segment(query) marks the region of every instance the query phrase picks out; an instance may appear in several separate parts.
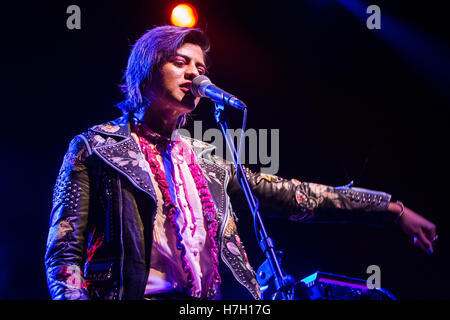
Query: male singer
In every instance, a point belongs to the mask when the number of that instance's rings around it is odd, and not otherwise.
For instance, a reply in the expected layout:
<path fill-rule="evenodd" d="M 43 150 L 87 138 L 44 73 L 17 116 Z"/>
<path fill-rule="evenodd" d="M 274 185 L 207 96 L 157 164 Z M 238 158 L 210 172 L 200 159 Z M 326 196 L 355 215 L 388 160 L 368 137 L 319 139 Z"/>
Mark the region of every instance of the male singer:
<path fill-rule="evenodd" d="M 220 288 L 225 274 L 236 280 L 236 287 L 243 288 L 249 298 L 259 299 L 261 295 L 255 275 L 238 234 L 232 205 L 243 198 L 236 178 L 234 165 L 212 154 L 213 145 L 178 135 L 176 130 L 184 124 L 186 115 L 194 110 L 200 100 L 191 93 L 190 86 L 194 78 L 207 72 L 207 56 L 209 41 L 203 32 L 198 29 L 161 25 L 146 32 L 133 46 L 125 74 L 124 91 L 127 97 L 119 106 L 123 112 L 123 117 L 108 123 L 94 126 L 73 139 L 64 158 L 55 187 L 45 261 L 49 289 L 53 299 L 222 299 Z M 360 209 L 371 214 L 366 218 L 386 223 L 398 223 L 402 230 L 416 239 L 415 243 L 426 251 L 432 252 L 436 231 L 435 225 L 405 206 L 400 201 L 392 202 L 389 194 L 369 190 L 346 187 L 338 188 L 253 172 L 245 170 L 254 195 L 259 199 L 261 212 L 275 214 L 292 221 L 303 221 L 320 216 L 322 208 L 329 207 L 344 210 Z"/>

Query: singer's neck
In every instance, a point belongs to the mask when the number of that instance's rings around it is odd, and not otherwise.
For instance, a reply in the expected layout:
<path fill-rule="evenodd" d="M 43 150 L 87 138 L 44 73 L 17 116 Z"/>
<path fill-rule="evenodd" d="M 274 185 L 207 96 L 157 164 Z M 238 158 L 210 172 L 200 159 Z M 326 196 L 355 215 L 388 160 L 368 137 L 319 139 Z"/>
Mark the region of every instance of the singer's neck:
<path fill-rule="evenodd" d="M 177 128 L 178 123 L 180 116 L 184 114 L 180 112 L 169 107 L 158 107 L 153 105 L 149 107 L 146 107 L 143 111 L 134 113 L 134 117 L 140 121 L 146 123 L 151 130 L 166 137 L 171 138 L 172 134 Z"/>

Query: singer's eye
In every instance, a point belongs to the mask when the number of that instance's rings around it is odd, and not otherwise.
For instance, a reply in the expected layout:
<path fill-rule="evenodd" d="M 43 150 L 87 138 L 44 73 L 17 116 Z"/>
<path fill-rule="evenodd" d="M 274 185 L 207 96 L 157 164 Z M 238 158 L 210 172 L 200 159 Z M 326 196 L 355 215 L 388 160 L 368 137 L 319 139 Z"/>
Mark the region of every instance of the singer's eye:
<path fill-rule="evenodd" d="M 206 72 L 205 68 L 201 67 L 200 68 L 199 66 L 198 71 L 200 75 L 204 75 Z"/>
<path fill-rule="evenodd" d="M 177 67 L 182 67 L 185 63 L 183 60 L 179 59 L 174 59 L 176 60 L 173 60 L 174 65 L 179 66 Z"/>

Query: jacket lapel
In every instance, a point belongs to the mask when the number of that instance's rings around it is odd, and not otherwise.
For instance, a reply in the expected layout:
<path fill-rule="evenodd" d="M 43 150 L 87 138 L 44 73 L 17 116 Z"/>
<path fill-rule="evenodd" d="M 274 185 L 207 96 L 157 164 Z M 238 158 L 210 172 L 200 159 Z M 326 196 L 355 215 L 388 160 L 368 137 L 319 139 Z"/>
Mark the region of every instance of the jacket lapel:
<path fill-rule="evenodd" d="M 150 170 L 148 165 L 136 142 L 131 136 L 129 124 L 127 115 L 124 116 L 114 121 L 104 124 L 92 127 L 91 130 L 94 134 L 93 140 L 97 140 L 95 145 L 91 150 L 110 166 L 128 178 L 133 185 L 144 192 L 148 194 L 156 201 L 156 194 L 150 178 Z M 102 136 L 108 137 L 107 139 L 99 138 L 94 135 L 99 132 Z"/>
<path fill-rule="evenodd" d="M 156 201 L 156 194 L 150 176 L 151 172 L 149 167 L 135 140 L 131 137 L 130 125 L 127 114 L 118 119 L 104 124 L 95 126 L 90 129 L 93 134 L 92 140 L 95 142 L 92 151 L 110 166 L 128 178 L 133 185 L 144 192 L 148 194 Z M 216 146 L 188 137 L 182 136 L 182 139 L 186 141 L 192 148 L 196 156 L 208 182 L 208 186 L 215 202 L 218 221 L 222 221 L 226 210 L 226 185 L 228 177 L 227 170 L 223 167 L 210 160 L 210 155 Z M 102 135 L 99 137 L 95 135 Z"/>

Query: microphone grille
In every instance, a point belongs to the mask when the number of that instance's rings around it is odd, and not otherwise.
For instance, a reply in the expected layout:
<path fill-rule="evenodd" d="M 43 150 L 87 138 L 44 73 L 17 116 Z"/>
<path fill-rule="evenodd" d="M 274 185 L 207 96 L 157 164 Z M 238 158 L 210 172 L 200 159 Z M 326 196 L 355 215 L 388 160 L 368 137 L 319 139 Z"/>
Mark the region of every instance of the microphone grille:
<path fill-rule="evenodd" d="M 212 84 L 212 83 L 208 77 L 204 75 L 200 75 L 196 77 L 192 80 L 191 87 L 191 91 L 195 97 L 206 97 L 205 93 L 203 91 L 206 87 Z"/>

